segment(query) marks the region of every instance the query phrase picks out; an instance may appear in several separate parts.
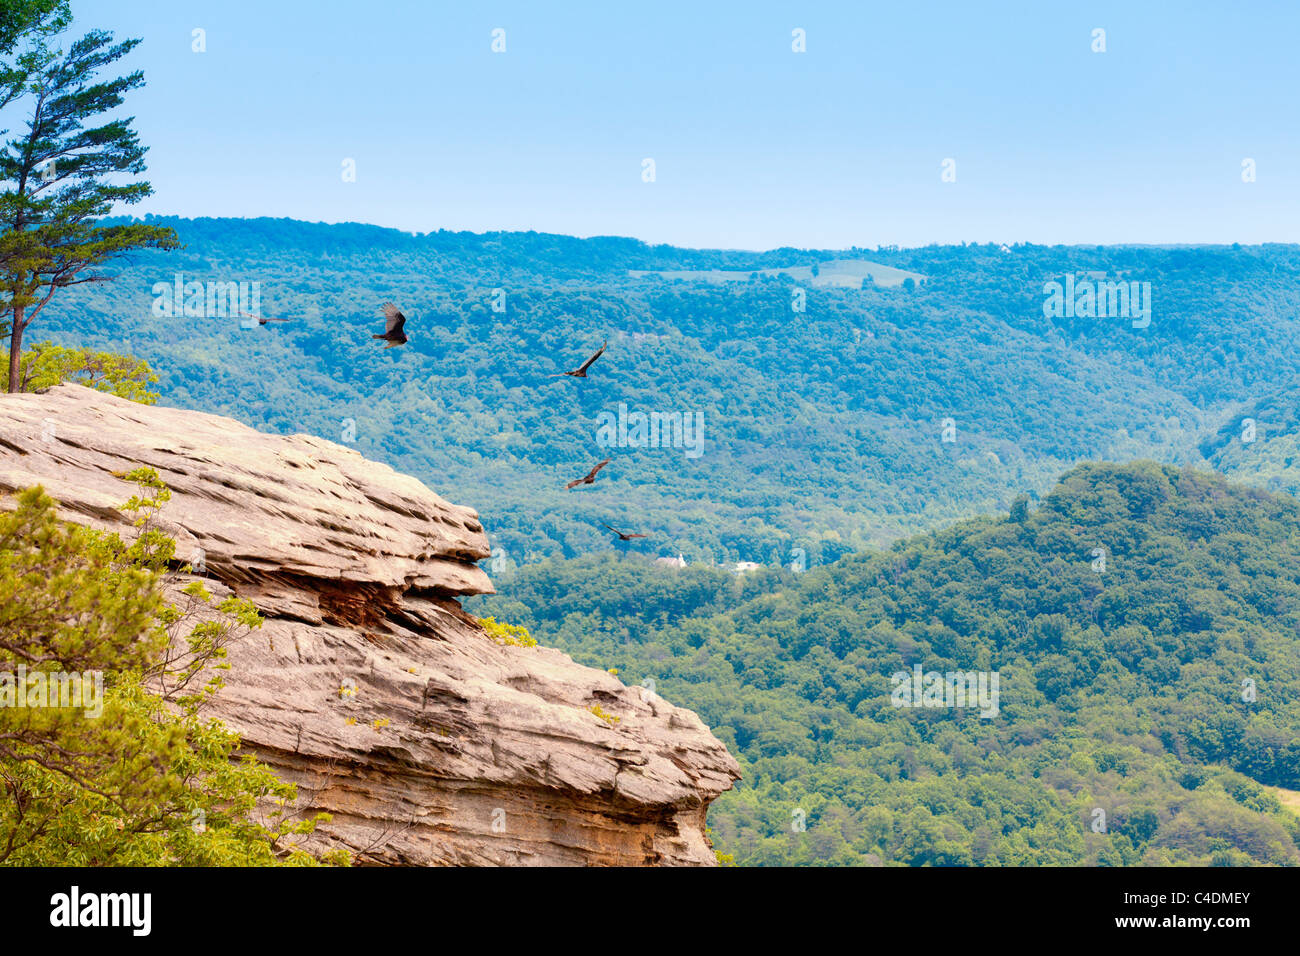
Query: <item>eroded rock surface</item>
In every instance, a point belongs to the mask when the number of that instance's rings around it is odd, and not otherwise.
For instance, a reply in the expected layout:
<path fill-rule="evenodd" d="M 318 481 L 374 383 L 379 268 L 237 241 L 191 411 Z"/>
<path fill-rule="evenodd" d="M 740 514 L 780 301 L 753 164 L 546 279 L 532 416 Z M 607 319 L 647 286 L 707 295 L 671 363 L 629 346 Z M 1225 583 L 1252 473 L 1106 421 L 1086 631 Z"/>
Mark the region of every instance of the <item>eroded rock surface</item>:
<path fill-rule="evenodd" d="M 448 503 L 416 480 L 320 437 L 265 435 L 226 418 L 191 411 L 144 406 L 70 384 L 42 394 L 0 395 L 0 507 L 11 506 L 9 492 L 40 483 L 60 503 L 64 518 L 125 533 L 131 527 L 117 508 L 134 490 L 120 476 L 142 464 L 156 469 L 173 493 L 161 516 L 183 559 L 201 559 L 210 587 L 254 600 L 267 623 L 230 649 L 231 670 L 213 713 L 242 735 L 246 747 L 299 786 L 302 812 L 329 811 L 334 819 L 319 829 L 318 844 L 349 847 L 361 862 L 396 864 L 713 864 L 703 824 L 708 804 L 738 777 L 737 764 L 695 714 L 600 671 L 578 665 L 557 650 L 496 644 L 460 607 L 457 596 L 491 592 L 491 582 L 475 562 L 489 555 L 487 538 L 474 510 Z"/>

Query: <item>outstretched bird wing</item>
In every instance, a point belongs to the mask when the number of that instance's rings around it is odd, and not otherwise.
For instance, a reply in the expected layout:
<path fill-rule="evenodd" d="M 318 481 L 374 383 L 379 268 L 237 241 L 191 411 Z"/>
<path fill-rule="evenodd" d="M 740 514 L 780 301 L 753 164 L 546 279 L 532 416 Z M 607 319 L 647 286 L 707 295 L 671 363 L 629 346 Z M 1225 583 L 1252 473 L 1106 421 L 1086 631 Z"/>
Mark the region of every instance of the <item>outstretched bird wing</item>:
<path fill-rule="evenodd" d="M 603 353 L 606 349 L 607 345 L 607 339 L 598 351 L 583 363 L 576 371 L 579 373 L 585 373 Z"/>
<path fill-rule="evenodd" d="M 607 458 L 596 465 L 591 470 L 585 477 L 568 482 L 565 486 L 566 490 L 569 490 L 580 485 L 593 483 L 598 472 L 612 460 Z"/>
<path fill-rule="evenodd" d="M 395 332 L 401 332 L 404 327 L 405 318 L 401 311 L 391 302 L 387 302 L 382 305 L 381 310 L 386 319 L 386 330 L 385 334 L 391 334 Z"/>
<path fill-rule="evenodd" d="M 617 535 L 622 540 L 628 540 L 647 537 L 646 535 L 641 533 L 624 533 L 606 524 L 602 523 L 602 525 Z"/>

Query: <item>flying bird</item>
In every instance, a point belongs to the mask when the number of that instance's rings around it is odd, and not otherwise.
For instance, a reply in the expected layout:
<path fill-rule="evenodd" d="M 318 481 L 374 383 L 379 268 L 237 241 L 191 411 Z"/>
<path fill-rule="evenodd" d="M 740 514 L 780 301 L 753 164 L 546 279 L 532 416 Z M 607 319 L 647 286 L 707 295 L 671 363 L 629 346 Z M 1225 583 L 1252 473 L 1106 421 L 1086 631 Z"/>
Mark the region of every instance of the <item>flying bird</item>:
<path fill-rule="evenodd" d="M 551 377 L 563 377 L 568 376 L 580 378 L 586 378 L 588 369 L 597 361 L 606 349 L 607 345 L 607 339 L 598 351 L 584 362 L 578 369 L 550 376 Z"/>
<path fill-rule="evenodd" d="M 392 302 L 387 302 L 382 305 L 381 310 L 386 320 L 386 333 L 372 335 L 372 339 L 380 339 L 388 342 L 387 348 L 397 347 L 406 344 L 408 339 L 404 332 L 405 317 Z"/>
<path fill-rule="evenodd" d="M 613 460 L 608 458 L 601 461 L 593 467 L 589 473 L 584 477 L 570 482 L 565 485 L 566 490 L 570 490 L 580 485 L 589 485 L 594 483 L 597 473 Z"/>
<path fill-rule="evenodd" d="M 240 315 L 245 318 L 254 319 L 258 321 L 259 326 L 264 326 L 268 324 L 268 322 L 286 322 L 290 320 L 280 318 L 257 316 L 241 312 Z"/>
<path fill-rule="evenodd" d="M 619 531 L 611 526 L 602 523 L 602 526 L 615 533 L 620 541 L 629 541 L 635 539 L 646 538 L 648 535 L 641 533 L 626 533 Z"/>

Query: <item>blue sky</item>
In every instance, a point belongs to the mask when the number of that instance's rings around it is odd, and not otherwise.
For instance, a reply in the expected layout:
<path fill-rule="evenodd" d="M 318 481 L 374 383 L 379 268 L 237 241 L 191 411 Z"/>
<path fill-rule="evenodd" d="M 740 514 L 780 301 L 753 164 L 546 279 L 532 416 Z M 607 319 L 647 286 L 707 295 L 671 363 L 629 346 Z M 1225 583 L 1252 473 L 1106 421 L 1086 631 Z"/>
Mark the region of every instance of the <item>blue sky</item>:
<path fill-rule="evenodd" d="M 285 216 L 315 221 L 363 221 L 415 231 L 525 229 L 580 235 L 625 235 L 678 245 L 758 249 L 973 241 L 1067 243 L 1300 241 L 1299 4 L 1282 2 L 794 3 L 509 3 L 246 0 L 73 0 L 80 28 L 103 27 L 144 41 L 129 60 L 149 82 L 128 104 L 146 144 L 155 196 L 138 211 L 198 216 Z M 806 53 L 791 52 L 793 29 L 806 30 Z M 1093 29 L 1106 30 L 1106 53 L 1091 52 Z M 940 181 L 945 158 L 956 160 L 956 183 Z M 206 30 L 206 53 L 192 52 L 193 29 Z M 1255 160 L 1258 180 L 1243 184 L 1241 163 Z M 505 29 L 506 52 L 490 50 L 495 28 Z M 343 160 L 356 160 L 356 182 L 343 182 Z M 645 158 L 655 160 L 656 182 L 641 181 Z"/>

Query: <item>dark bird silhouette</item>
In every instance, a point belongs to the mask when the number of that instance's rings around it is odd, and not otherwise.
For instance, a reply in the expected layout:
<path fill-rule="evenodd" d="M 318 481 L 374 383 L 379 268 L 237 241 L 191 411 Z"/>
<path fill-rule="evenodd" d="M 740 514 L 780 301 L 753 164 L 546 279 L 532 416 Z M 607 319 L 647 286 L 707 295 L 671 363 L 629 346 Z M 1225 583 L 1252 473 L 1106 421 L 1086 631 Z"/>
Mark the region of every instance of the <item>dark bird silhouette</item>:
<path fill-rule="evenodd" d="M 280 318 L 257 316 L 241 312 L 239 314 L 243 317 L 257 319 L 259 326 L 264 326 L 268 324 L 268 322 L 286 322 L 290 320 Z"/>
<path fill-rule="evenodd" d="M 611 526 L 602 523 L 602 526 L 615 533 L 620 541 L 629 541 L 635 539 L 646 538 L 648 535 L 641 533 L 626 533 L 619 531 Z"/>
<path fill-rule="evenodd" d="M 550 376 L 551 377 L 563 377 L 568 376 L 582 378 L 587 377 L 587 371 L 600 357 L 606 349 L 607 345 L 607 340 L 602 343 L 602 347 L 593 355 L 584 362 L 578 369 Z"/>
<path fill-rule="evenodd" d="M 387 348 L 397 347 L 407 343 L 408 339 L 404 332 L 405 317 L 391 301 L 382 305 L 381 310 L 386 319 L 386 333 L 372 335 L 372 339 L 380 339 L 388 342 Z"/>
<path fill-rule="evenodd" d="M 584 477 L 570 482 L 565 485 L 566 490 L 570 490 L 580 485 L 589 485 L 594 483 L 597 473 L 613 460 L 608 458 L 601 461 L 593 467 L 589 473 Z"/>

